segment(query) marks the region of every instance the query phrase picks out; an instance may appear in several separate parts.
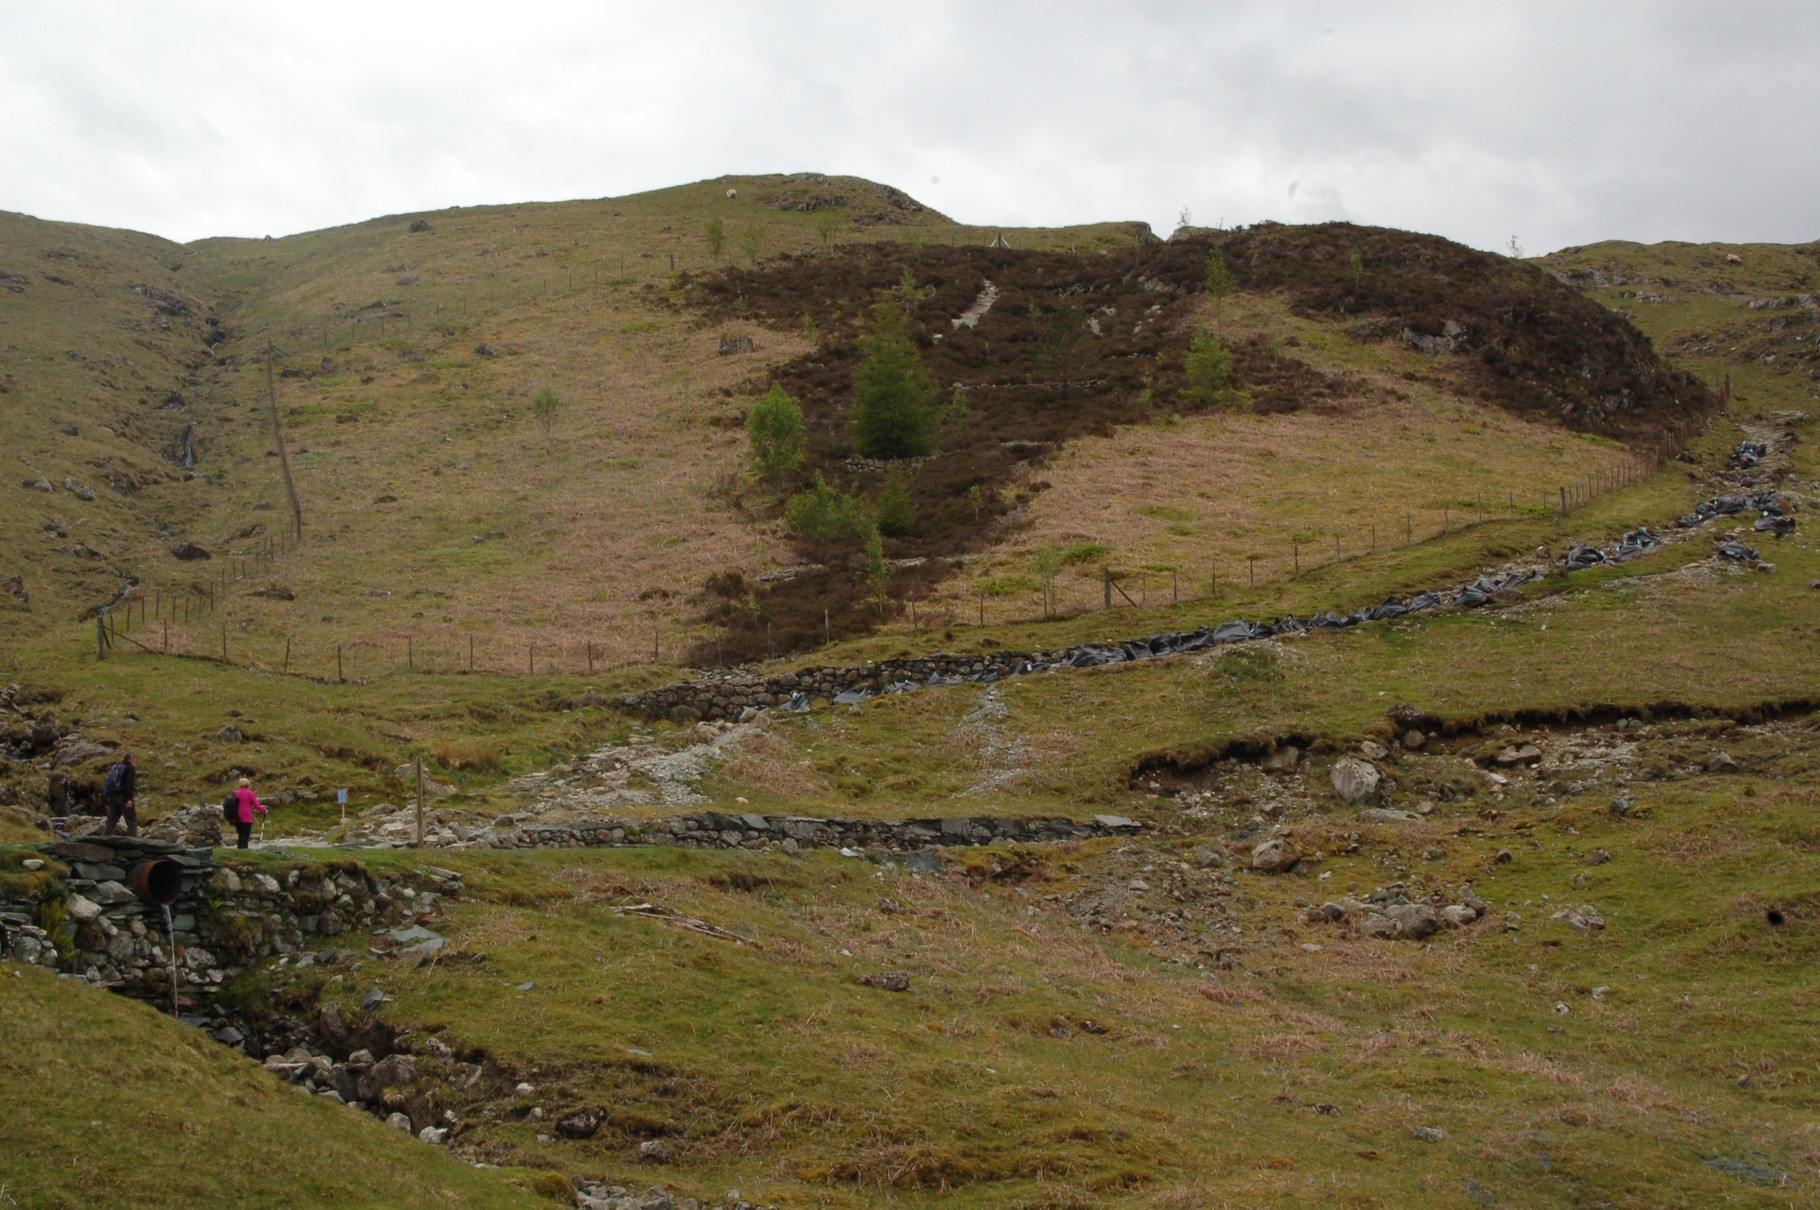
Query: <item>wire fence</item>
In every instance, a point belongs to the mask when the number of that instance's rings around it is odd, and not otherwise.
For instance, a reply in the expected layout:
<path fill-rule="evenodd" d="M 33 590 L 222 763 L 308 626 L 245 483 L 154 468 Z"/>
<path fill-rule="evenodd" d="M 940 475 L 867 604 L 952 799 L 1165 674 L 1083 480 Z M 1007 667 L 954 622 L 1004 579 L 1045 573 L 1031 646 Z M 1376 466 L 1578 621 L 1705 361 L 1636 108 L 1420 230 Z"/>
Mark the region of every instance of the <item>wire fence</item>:
<path fill-rule="evenodd" d="M 598 637 L 569 637 L 554 641 L 511 641 L 495 636 L 390 631 L 324 636 L 314 627 L 308 640 L 235 629 L 220 613 L 230 590 L 245 586 L 297 549 L 300 540 L 288 534 L 261 536 L 255 545 L 213 558 L 208 569 L 185 584 L 137 585 L 93 618 L 96 659 L 131 653 L 210 661 L 277 675 L 298 676 L 325 683 L 362 682 L 389 675 L 591 676 L 629 666 L 681 665 L 684 656 L 704 653 L 700 626 L 660 617 Z M 1207 562 L 1204 577 L 1173 566 L 1123 570 L 1101 565 L 1095 596 L 1063 605 L 1052 573 L 1041 585 L 1036 616 L 1006 618 L 995 599 L 991 625 L 1019 625 L 1103 610 L 1152 608 L 1220 597 L 1226 591 L 1295 578 L 1501 522 L 1526 517 L 1552 517 L 1558 524 L 1596 499 L 1642 482 L 1674 457 L 1697 428 L 1691 421 L 1676 427 L 1651 448 L 1530 499 L 1507 489 L 1500 498 L 1481 495 L 1456 517 L 1445 507 L 1438 526 L 1417 527 L 1413 510 L 1345 535 L 1335 533 L 1313 541 L 1292 540 L 1273 557 L 1256 554 Z M 877 602 L 880 614 L 907 621 L 913 635 L 970 621 L 987 626 L 987 592 L 980 590 L 965 618 L 956 603 L 931 607 L 931 601 L 884 598 Z M 279 594 L 270 587 L 247 591 L 240 599 Z M 766 628 L 765 654 L 778 654 Z"/>

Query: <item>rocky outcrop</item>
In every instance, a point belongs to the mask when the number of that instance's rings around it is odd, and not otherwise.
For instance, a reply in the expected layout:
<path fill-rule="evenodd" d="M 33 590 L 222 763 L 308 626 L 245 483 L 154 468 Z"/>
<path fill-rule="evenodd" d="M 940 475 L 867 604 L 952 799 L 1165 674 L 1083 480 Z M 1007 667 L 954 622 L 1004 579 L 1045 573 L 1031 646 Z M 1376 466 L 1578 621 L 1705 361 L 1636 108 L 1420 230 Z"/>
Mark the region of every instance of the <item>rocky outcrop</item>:
<path fill-rule="evenodd" d="M 1488 905 L 1468 886 L 1451 899 L 1439 891 L 1427 896 L 1412 895 L 1402 884 L 1377 888 L 1362 900 L 1346 897 L 1326 902 L 1304 914 L 1305 924 L 1338 924 L 1349 928 L 1360 937 L 1389 940 L 1423 940 L 1446 928 L 1461 928 L 1473 923 L 1489 910 Z"/>

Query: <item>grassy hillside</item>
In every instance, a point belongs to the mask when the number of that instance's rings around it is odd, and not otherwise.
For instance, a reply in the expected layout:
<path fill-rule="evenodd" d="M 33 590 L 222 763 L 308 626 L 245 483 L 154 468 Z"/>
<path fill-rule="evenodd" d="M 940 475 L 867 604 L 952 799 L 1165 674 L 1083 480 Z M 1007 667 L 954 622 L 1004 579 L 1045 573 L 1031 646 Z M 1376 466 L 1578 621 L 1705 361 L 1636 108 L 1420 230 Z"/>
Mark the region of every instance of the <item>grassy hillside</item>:
<path fill-rule="evenodd" d="M 839 857 L 658 852 L 449 855 L 474 890 L 447 914 L 452 956 L 416 972 L 336 965 L 264 989 L 287 1005 L 352 998 L 374 978 L 398 999 L 379 1011 L 394 1026 L 432 1030 L 462 1055 L 483 1055 L 535 1091 L 505 1100 L 451 1100 L 468 1127 L 462 1154 L 632 1184 L 659 1172 L 682 1191 L 711 1199 L 725 1187 L 780 1206 L 1432 1205 L 1786 1205 L 1818 1175 L 1806 1050 L 1816 885 L 1805 804 L 1816 777 L 1808 726 L 1731 729 L 1722 739 L 1750 771 L 1637 786 L 1634 817 L 1612 814 L 1604 786 L 1541 803 L 1449 804 L 1420 824 L 1387 827 L 1297 812 L 1286 817 L 1308 858 L 1286 876 L 1206 868 L 1249 809 L 1223 801 L 1202 815 L 1202 837 L 951 854 L 939 875 Z M 1421 944 L 1371 939 L 1304 919 L 1305 906 L 1397 881 L 1422 894 L 1473 883 L 1491 904 L 1484 921 Z M 1664 723 L 1640 733 L 1652 752 L 1698 754 L 1715 740 L 1711 727 Z M 607 1124 L 587 1141 L 552 1137 L 547 1123 L 598 1105 Z M 617 909 L 636 903 L 724 930 L 716 936 Z M 667 1141 L 674 1159 L 655 1170 L 637 1148 L 653 1137 Z M 907 994 L 861 984 L 883 970 L 908 975 Z M 1576 928 L 1565 915 L 1594 904 L 1604 927 Z M 1610 743 L 1608 726 L 1576 742 Z"/>
<path fill-rule="evenodd" d="M 632 198 L 398 216 L 283 240 L 168 244 L 94 232 L 95 341 L 170 340 L 160 372 L 198 379 L 167 414 L 145 372 L 77 387 L 75 358 L 7 374 L 9 433 L 45 458 L 54 403 L 115 420 L 88 459 L 141 460 L 133 489 L 95 495 L 116 536 L 85 578 L 66 575 L 36 511 L 74 494 L 0 489 L 30 605 L 0 594 L 21 689 L 2 712 L 8 750 L 30 748 L 35 722 L 138 751 L 154 810 L 251 773 L 291 825 L 333 822 L 332 788 L 400 801 L 394 767 L 419 752 L 479 819 L 518 805 L 502 781 L 611 742 L 676 749 L 697 734 L 628 720 L 602 701 L 670 677 L 680 652 L 716 639 L 709 574 L 757 575 L 807 557 L 744 473 L 740 416 L 773 377 L 802 389 L 822 467 L 869 491 L 873 469 L 847 466 L 841 407 L 858 305 L 912 269 L 925 355 L 947 375 L 1002 373 L 1003 409 L 969 406 L 972 441 L 918 471 L 926 500 L 975 476 L 995 497 L 892 550 L 967 560 L 899 579 L 898 612 L 777 663 L 839 664 L 930 650 L 1050 650 L 1077 642 L 1359 604 L 1666 520 L 1739 483 L 1726 455 L 1745 436 L 1774 445 L 1773 482 L 1804 505 L 1789 539 L 1751 535 L 1749 514 L 1706 526 L 1633 563 L 1542 579 L 1491 606 L 1135 664 L 905 694 L 754 726 L 696 786 L 722 809 L 885 816 L 1112 811 L 1145 821 L 1142 839 L 945 853 L 939 869 L 814 853 L 436 851 L 471 890 L 445 911 L 446 957 L 408 972 L 373 952 L 249 975 L 234 999 L 255 1015 L 358 1002 L 378 982 L 387 1024 L 436 1035 L 536 1091 L 459 1097 L 458 1158 L 507 1166 L 490 1174 L 291 1091 L 149 1012 L 28 972 L 3 971 L 0 1133 L 29 1141 L 6 1192 L 24 1204 L 519 1204 L 557 1173 L 795 1206 L 1801 1205 L 1820 1173 L 1810 1049 L 1815 949 L 1815 495 L 1808 249 L 1599 246 L 1541 262 L 1629 314 L 1674 364 L 1651 363 L 1641 337 L 1577 302 L 1519 332 L 1483 303 L 1491 286 L 1546 300 L 1555 288 L 1522 265 L 1489 264 L 1455 308 L 1438 309 L 1428 242 L 1392 266 L 1367 231 L 1366 282 L 1334 249 L 1311 278 L 1278 254 L 1334 230 L 1261 229 L 1232 298 L 1170 295 L 1150 330 L 1106 342 L 1112 388 L 1051 391 L 1031 379 L 1041 319 L 1078 279 L 1117 294 L 1141 234 L 1128 226 L 1008 233 L 1011 251 L 866 181 L 730 178 Z M 1488 913 L 1421 943 L 1377 938 L 1308 910 L 1382 887 L 1456 904 L 1469 884 Z M 1590 404 L 1625 423 L 1583 436 L 1505 398 L 1500 364 L 1547 388 L 1564 330 L 1588 335 Z M 131 575 L 163 597 L 213 581 L 214 612 L 174 623 L 169 658 L 156 608 L 101 662 L 76 618 Z M 8 236 L 0 332 L 42 361 L 79 328 Z M 1171 358 L 1207 329 L 1220 330 L 1259 409 L 1197 411 L 1170 397 Z M 304 540 L 268 563 L 238 564 L 282 528 L 284 500 L 261 407 L 267 344 L 305 508 Z M 1659 469 L 1616 442 L 1712 406 L 1686 374 L 1732 385 L 1730 404 Z M 1365 817 L 1333 795 L 1329 769 L 1370 742 L 1398 817 Z M 159 329 L 130 285 L 153 264 L 203 327 Z M 185 1137 L 90 1133 L 103 1095 Z M 164 463 L 157 422 L 195 424 L 196 478 Z M 1003 277 L 999 317 L 956 336 L 984 267 Z M 4 763 L 10 796 L 43 795 L 50 749 Z M 1303 854 L 1284 874 L 1253 871 L 1251 846 L 1276 834 Z M 1451 353 L 1422 346 L 1463 315 L 1495 335 Z M 568 1141 L 547 1125 L 579 1107 L 605 1110 L 599 1135 Z M 1714 558 L 1730 536 L 1759 547 L 1771 571 Z M 168 549 L 181 536 L 215 546 L 216 560 L 180 565 Z M 563 401 L 547 436 L 528 399 L 549 384 Z M 1422 711 L 1423 745 L 1406 749 L 1394 705 Z M 206 364 L 191 364 L 211 314 L 225 332 Z M 842 295 L 797 288 L 851 272 L 865 285 Z M 1108 569 L 1137 603 L 1096 607 Z M 1039 621 L 1042 578 L 1054 574 L 1061 618 Z M 1293 743 L 1303 762 L 1267 773 L 1258 758 Z M 722 334 L 753 336 L 753 353 L 720 354 Z M 1565 518 L 1547 505 L 1597 477 Z M 99 779 L 103 756 L 56 774 Z M 908 993 L 859 982 L 902 972 Z"/>
<path fill-rule="evenodd" d="M 252 1207 L 426 1207 L 523 1208 L 552 1205 L 523 1187 L 529 1173 L 484 1173 L 338 1104 L 303 1096 L 197 1031 L 132 1001 L 57 979 L 46 971 L 0 964 L 6 992 L 0 996 L 0 1073 L 9 1091 L 0 1103 L 0 1127 L 8 1142 L 0 1203 L 40 1210 L 79 1210 L 102 1205 L 145 1210 L 213 1205 Z"/>

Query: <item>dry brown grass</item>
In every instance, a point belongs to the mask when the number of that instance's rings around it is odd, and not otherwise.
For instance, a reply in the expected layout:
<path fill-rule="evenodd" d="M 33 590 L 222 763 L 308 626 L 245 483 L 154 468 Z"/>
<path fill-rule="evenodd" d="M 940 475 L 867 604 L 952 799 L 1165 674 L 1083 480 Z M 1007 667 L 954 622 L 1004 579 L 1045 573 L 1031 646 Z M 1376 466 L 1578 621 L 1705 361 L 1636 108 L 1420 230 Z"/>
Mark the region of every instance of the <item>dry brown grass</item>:
<path fill-rule="evenodd" d="M 1472 520 L 1481 495 L 1488 517 L 1508 516 L 1507 501 L 1533 506 L 1555 499 L 1558 486 L 1623 463 L 1626 452 L 1468 399 L 1433 381 L 1434 360 L 1394 345 L 1359 346 L 1335 327 L 1292 317 L 1279 298 L 1244 296 L 1230 307 L 1227 323 L 1234 332 L 1255 331 L 1302 342 L 1293 355 L 1358 376 L 1363 388 L 1341 408 L 1279 415 L 1228 414 L 1121 430 L 1111 436 L 1077 441 L 1030 474 L 1048 485 L 1024 508 L 1023 526 L 993 550 L 977 577 L 1028 569 L 1024 557 L 1032 548 L 1093 541 L 1107 546 L 1112 566 L 1133 573 L 1126 590 L 1153 605 L 1171 598 L 1168 571 L 1140 569 L 1176 567 L 1183 597 L 1205 595 L 1210 569 L 1233 584 L 1247 576 L 1246 556 L 1257 555 L 1258 582 L 1286 578 L 1292 570 L 1291 541 L 1299 538 L 1304 568 L 1331 561 L 1337 534 L 1342 557 L 1366 553 L 1375 535 L 1379 550 L 1403 541 L 1406 527 L 1418 540 Z M 1101 594 L 1098 563 L 1062 574 L 1057 589 L 1063 609 L 1097 608 Z M 972 580 L 950 584 L 941 595 L 948 609 L 964 619 L 978 617 Z M 987 622 L 1032 616 L 1034 593 L 1028 598 L 986 598 Z"/>

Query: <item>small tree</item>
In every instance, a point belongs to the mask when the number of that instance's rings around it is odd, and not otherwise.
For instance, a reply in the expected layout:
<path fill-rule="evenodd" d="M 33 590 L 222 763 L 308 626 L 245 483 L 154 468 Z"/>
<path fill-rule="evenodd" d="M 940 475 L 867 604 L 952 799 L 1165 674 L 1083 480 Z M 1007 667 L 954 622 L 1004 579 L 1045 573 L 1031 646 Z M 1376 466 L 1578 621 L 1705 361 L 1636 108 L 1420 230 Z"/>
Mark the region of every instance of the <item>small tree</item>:
<path fill-rule="evenodd" d="M 814 224 L 816 233 L 825 252 L 831 252 L 834 239 L 840 228 L 841 220 L 837 212 L 830 209 L 824 209 L 817 212 Z"/>
<path fill-rule="evenodd" d="M 1185 367 L 1186 374 L 1185 397 L 1197 405 L 1208 407 L 1232 404 L 1237 394 L 1231 389 L 1232 369 L 1231 355 L 1215 337 L 1201 333 L 1192 339 Z"/>
<path fill-rule="evenodd" d="M 881 540 L 876 530 L 867 537 L 864 548 L 866 562 L 865 581 L 874 595 L 877 606 L 881 614 L 884 610 L 889 576 L 889 565 L 885 558 Z"/>
<path fill-rule="evenodd" d="M 878 498 L 877 511 L 877 527 L 882 534 L 893 536 L 905 536 L 913 531 L 915 516 L 914 506 L 909 487 L 908 475 L 900 464 L 891 468 Z"/>
<path fill-rule="evenodd" d="M 560 397 L 547 385 L 538 390 L 531 399 L 531 412 L 543 429 L 547 444 L 552 439 L 554 425 L 561 407 Z"/>
<path fill-rule="evenodd" d="M 787 524 L 798 533 L 813 540 L 833 545 L 861 546 L 878 535 L 876 516 L 868 502 L 829 483 L 817 472 L 810 487 L 792 497 L 786 506 L 785 515 Z"/>
<path fill-rule="evenodd" d="M 1233 279 L 1222 253 L 1217 247 L 1209 252 L 1204 280 L 1205 291 L 1213 303 L 1216 332 L 1223 337 L 1223 311 L 1226 299 L 1233 290 Z"/>
<path fill-rule="evenodd" d="M 708 249 L 711 259 L 718 260 L 724 251 L 726 238 L 725 225 L 723 219 L 718 215 L 709 220 L 706 226 L 706 239 Z"/>
<path fill-rule="evenodd" d="M 1047 381 L 1059 381 L 1064 399 L 1071 395 L 1074 383 L 1092 362 L 1091 331 L 1079 307 L 1070 302 L 1052 311 L 1034 349 L 1034 363 L 1039 374 Z M 1032 318 L 1041 318 L 1033 309 Z"/>
<path fill-rule="evenodd" d="M 805 432 L 802 413 L 796 401 L 777 383 L 750 408 L 745 425 L 753 464 L 759 476 L 773 485 L 781 485 L 795 473 L 802 463 Z"/>
<path fill-rule="evenodd" d="M 929 375 L 908 332 L 904 314 L 895 302 L 888 300 L 877 305 L 867 333 L 860 341 L 864 359 L 856 372 L 851 423 L 856 446 L 863 457 L 887 459 L 924 456 L 937 449 L 938 408 L 936 402 L 938 388 Z"/>
<path fill-rule="evenodd" d="M 751 262 L 756 264 L 763 249 L 764 237 L 764 226 L 755 216 L 747 222 L 741 233 L 741 247 Z"/>

